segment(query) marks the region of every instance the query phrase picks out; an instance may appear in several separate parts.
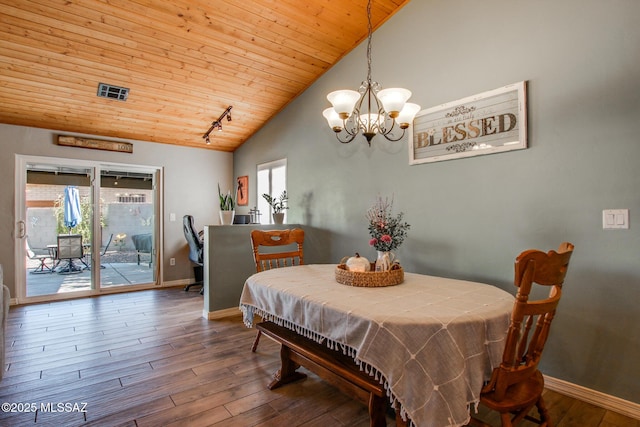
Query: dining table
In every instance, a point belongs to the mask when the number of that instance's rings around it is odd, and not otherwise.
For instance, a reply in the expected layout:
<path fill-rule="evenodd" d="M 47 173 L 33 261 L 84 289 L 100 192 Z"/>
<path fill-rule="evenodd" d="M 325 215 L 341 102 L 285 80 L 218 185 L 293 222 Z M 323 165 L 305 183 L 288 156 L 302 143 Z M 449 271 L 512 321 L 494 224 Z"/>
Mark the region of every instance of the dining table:
<path fill-rule="evenodd" d="M 478 404 L 483 383 L 490 378 L 492 370 L 500 364 L 514 299 L 510 293 L 490 284 L 405 272 L 403 283 L 394 286 L 370 287 L 349 286 L 336 282 L 336 264 L 312 264 L 273 269 L 254 274 L 246 280 L 239 300 L 245 325 L 252 328 L 256 316 L 293 331 L 302 336 L 348 355 L 360 368 L 384 385 L 390 403 L 410 425 L 441 427 L 466 425 L 471 411 Z"/>

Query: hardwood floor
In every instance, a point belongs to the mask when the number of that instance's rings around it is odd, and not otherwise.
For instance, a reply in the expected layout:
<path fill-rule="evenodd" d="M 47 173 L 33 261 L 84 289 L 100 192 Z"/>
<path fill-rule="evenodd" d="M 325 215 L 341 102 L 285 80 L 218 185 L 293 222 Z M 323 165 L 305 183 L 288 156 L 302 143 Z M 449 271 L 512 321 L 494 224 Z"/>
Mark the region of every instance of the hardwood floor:
<path fill-rule="evenodd" d="M 186 293 L 180 288 L 118 294 L 10 308 L 7 332 L 7 364 L 4 378 L 0 384 L 0 402 L 14 403 L 15 412 L 0 411 L 0 425 L 5 426 L 86 426 L 305 426 L 310 427 L 369 426 L 366 407 L 345 396 L 312 374 L 305 380 L 271 391 L 265 387 L 279 363 L 279 345 L 268 339 L 262 339 L 256 354 L 249 351 L 256 332 L 242 324 L 240 315 L 210 322 L 201 317 L 203 303 L 198 291 Z M 558 427 L 640 427 L 640 422 L 546 390 L 547 403 Z M 388 417 L 388 426 L 394 425 L 392 418 Z"/>

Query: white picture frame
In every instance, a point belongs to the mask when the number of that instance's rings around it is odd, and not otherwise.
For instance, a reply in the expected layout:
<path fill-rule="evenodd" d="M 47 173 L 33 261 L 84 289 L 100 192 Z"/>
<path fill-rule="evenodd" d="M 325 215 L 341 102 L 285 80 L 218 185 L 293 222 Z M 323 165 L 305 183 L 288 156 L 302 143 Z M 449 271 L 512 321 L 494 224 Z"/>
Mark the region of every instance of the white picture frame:
<path fill-rule="evenodd" d="M 409 148 L 409 164 L 412 165 L 456 159 L 523 149 L 527 148 L 526 81 L 516 83 L 420 111 L 415 117 L 408 140 Z"/>

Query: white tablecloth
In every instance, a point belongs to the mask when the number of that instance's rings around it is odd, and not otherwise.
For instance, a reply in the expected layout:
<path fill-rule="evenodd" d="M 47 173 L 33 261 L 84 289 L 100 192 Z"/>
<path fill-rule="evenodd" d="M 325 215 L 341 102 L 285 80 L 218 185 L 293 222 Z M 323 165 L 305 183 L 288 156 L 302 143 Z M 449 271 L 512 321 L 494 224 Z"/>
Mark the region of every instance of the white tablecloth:
<path fill-rule="evenodd" d="M 351 287 L 337 283 L 334 278 L 335 265 L 304 265 L 271 270 L 255 274 L 246 280 L 240 302 L 246 326 L 252 326 L 254 315 L 259 315 L 352 356 L 361 367 L 381 380 L 387 389 L 392 403 L 399 402 L 403 411 L 416 426 L 442 427 L 464 425 L 468 420 L 470 406 L 478 402 L 482 384 L 500 362 L 514 299 L 509 293 L 490 285 L 409 273 L 405 273 L 405 280 L 401 285 L 378 288 Z"/>

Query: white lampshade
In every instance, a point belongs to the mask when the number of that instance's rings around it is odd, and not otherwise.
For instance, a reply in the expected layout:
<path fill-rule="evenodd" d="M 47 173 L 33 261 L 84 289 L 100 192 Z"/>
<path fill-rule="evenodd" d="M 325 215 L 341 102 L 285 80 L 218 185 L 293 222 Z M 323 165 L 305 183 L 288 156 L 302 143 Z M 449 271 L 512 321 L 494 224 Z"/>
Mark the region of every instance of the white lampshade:
<path fill-rule="evenodd" d="M 347 119 L 352 113 L 356 103 L 360 97 L 360 93 L 356 91 L 350 90 L 340 90 L 329 93 L 326 98 L 332 103 L 334 109 L 337 113 L 342 119 Z"/>
<path fill-rule="evenodd" d="M 396 119 L 396 122 L 399 123 L 401 128 L 406 128 L 412 123 L 415 116 L 420 110 L 421 107 L 419 105 L 412 103 L 406 103 L 404 107 Z"/>
<path fill-rule="evenodd" d="M 402 110 L 405 104 L 411 95 L 411 91 L 401 88 L 389 88 L 381 90 L 377 93 L 377 97 L 381 102 L 385 111 L 393 118 L 397 117 L 398 113 Z"/>
<path fill-rule="evenodd" d="M 333 107 L 329 107 L 323 111 L 323 115 L 326 119 L 329 125 L 334 131 L 338 132 L 342 129 L 343 121 Z"/>

